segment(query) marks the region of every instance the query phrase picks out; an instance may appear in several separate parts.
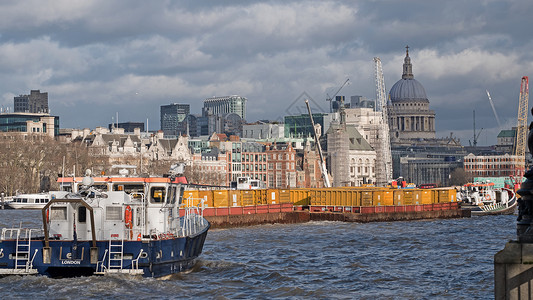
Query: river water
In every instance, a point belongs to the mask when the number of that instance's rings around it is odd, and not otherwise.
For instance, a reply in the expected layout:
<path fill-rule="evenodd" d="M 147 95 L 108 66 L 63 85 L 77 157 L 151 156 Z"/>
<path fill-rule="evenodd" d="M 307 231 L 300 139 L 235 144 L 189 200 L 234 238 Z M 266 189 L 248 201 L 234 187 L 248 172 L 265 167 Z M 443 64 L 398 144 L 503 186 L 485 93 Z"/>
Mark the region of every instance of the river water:
<path fill-rule="evenodd" d="M 208 234 L 203 253 L 192 271 L 175 275 L 170 280 L 161 280 L 123 276 L 90 277 L 55 279 L 39 276 L 9 276 L 0 279 L 0 299 L 22 299 L 42 297 L 53 299 L 84 299 L 93 298 L 130 299 L 146 298 L 153 299 L 193 298 L 220 299 L 265 299 L 278 298 L 307 299 L 311 298 L 326 299 L 489 299 L 494 297 L 493 255 L 512 239 L 516 239 L 516 216 L 488 216 L 462 219 L 375 223 L 312 222 L 303 224 L 281 225 L 265 225 L 242 228 L 211 230 Z M 23 227 L 40 227 L 40 211 L 0 210 L 0 227 L 22 224 Z"/>

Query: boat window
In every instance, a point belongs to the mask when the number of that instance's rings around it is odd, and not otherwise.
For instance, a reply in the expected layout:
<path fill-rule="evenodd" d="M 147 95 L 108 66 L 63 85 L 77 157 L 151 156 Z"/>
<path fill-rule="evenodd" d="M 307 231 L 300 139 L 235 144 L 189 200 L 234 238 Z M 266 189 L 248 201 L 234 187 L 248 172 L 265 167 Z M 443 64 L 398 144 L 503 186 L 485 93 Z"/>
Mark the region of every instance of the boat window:
<path fill-rule="evenodd" d="M 67 220 L 67 208 L 65 207 L 51 207 L 50 214 L 50 219 L 53 220 Z"/>
<path fill-rule="evenodd" d="M 142 184 L 120 184 L 118 185 L 113 185 L 113 191 L 124 191 L 127 193 L 143 193 L 144 191 L 144 185 Z"/>
<path fill-rule="evenodd" d="M 122 220 L 122 211 L 121 206 L 110 206 L 106 207 L 106 220 Z"/>
<path fill-rule="evenodd" d="M 26 198 L 22 198 L 22 203 L 28 203 L 28 199 Z"/>
<path fill-rule="evenodd" d="M 170 187 L 169 189 L 169 193 L 167 199 L 167 203 L 169 203 L 171 204 L 175 203 L 176 191 L 176 187 Z"/>
<path fill-rule="evenodd" d="M 152 187 L 150 193 L 150 198 L 152 203 L 161 203 L 164 201 L 166 192 L 165 189 L 165 187 Z"/>
<path fill-rule="evenodd" d="M 86 223 L 86 216 L 87 218 L 86 212 L 87 210 L 85 206 L 82 206 L 78 207 L 78 222 L 81 223 Z"/>

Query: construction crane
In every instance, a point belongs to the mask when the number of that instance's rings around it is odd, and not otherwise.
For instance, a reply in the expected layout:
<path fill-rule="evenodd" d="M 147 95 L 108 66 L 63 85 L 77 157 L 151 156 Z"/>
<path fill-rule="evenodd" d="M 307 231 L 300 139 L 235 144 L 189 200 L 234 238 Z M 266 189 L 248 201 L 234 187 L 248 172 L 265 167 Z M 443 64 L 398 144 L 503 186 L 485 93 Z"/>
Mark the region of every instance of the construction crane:
<path fill-rule="evenodd" d="M 332 103 L 333 100 L 345 85 L 349 82 L 349 78 L 346 79 L 346 80 L 334 94 L 332 97 L 329 97 L 328 93 L 328 98 L 325 100 L 330 102 L 330 113 L 332 113 L 333 112 Z"/>
<path fill-rule="evenodd" d="M 327 172 L 326 165 L 319 140 L 319 137 L 317 132 L 311 111 L 309 104 L 309 101 L 306 99 L 305 101 L 308 111 L 313 129 L 314 136 L 316 147 L 317 147 L 320 159 L 320 167 L 324 183 L 324 187 L 328 187 L 327 188 L 331 187 L 331 186 Z"/>
<path fill-rule="evenodd" d="M 525 169 L 525 151 L 527 135 L 527 114 L 529 94 L 528 81 L 528 76 L 523 76 L 521 81 L 521 85 L 519 99 L 519 104 L 517 122 L 517 129 L 515 145 L 514 153 L 515 157 L 515 164 L 514 169 L 516 178 L 521 182 L 522 177 Z"/>
<path fill-rule="evenodd" d="M 377 154 L 377 170 L 376 175 L 377 185 L 386 186 L 392 179 L 392 160 L 389 129 L 387 101 L 385 89 L 385 85 L 381 61 L 379 57 L 374 57 L 375 67 L 376 85 L 377 99 L 379 107 L 381 107 L 381 118 L 382 118 L 379 131 L 380 148 Z"/>
<path fill-rule="evenodd" d="M 475 114 L 475 110 L 473 110 L 473 142 L 469 140 L 470 146 L 477 147 L 478 140 L 480 135 L 484 128 L 481 128 L 479 132 L 476 135 L 476 127 Z"/>
<path fill-rule="evenodd" d="M 502 128 L 500 120 L 496 111 L 495 108 L 493 101 L 490 94 L 488 90 L 486 90 L 487 95 L 492 109 L 496 119 L 499 127 L 500 129 Z"/>

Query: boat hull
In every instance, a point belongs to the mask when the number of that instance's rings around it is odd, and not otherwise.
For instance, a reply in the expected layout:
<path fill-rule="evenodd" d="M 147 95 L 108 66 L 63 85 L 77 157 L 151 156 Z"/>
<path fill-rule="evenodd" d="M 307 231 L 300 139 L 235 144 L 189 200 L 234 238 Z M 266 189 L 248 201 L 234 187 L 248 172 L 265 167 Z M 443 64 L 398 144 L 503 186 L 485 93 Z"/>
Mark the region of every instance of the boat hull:
<path fill-rule="evenodd" d="M 471 210 L 471 215 L 475 216 L 494 215 L 507 215 L 514 214 L 517 204 L 517 200 L 514 196 L 508 203 L 508 205 L 502 205 L 491 207 L 486 207 L 474 205 L 461 204 L 461 209 L 466 210 Z"/>
<path fill-rule="evenodd" d="M 17 245 L 17 240 L 4 240 L 0 242 L 0 275 L 25 274 L 39 274 L 54 277 L 65 277 L 99 275 L 103 275 L 115 273 L 137 275 L 158 278 L 187 270 L 193 267 L 196 259 L 202 251 L 203 245 L 209 228 L 209 224 L 205 229 L 193 236 L 140 241 L 96 241 L 96 248 L 91 241 L 49 240 L 49 255 L 46 253 L 44 239 L 32 239 L 28 247 L 23 245 L 28 245 L 28 240 L 19 240 Z M 17 258 L 17 246 L 19 250 Z"/>

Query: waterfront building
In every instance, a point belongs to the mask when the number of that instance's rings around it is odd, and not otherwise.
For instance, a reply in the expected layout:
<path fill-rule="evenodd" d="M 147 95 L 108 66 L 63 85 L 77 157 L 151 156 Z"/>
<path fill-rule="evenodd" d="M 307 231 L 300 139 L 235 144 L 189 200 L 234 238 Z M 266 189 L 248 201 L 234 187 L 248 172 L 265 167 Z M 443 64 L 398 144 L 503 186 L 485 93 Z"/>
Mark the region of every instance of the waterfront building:
<path fill-rule="evenodd" d="M 524 160 L 516 156 L 507 154 L 501 155 L 475 155 L 470 153 L 464 157 L 464 170 L 473 177 L 507 177 L 516 174 L 515 167 L 517 160 Z"/>
<path fill-rule="evenodd" d="M 0 132 L 5 132 L 14 135 L 24 136 L 39 135 L 51 137 L 53 138 L 59 135 L 59 116 L 50 116 L 49 114 L 35 113 L 0 113 Z"/>
<path fill-rule="evenodd" d="M 230 185 L 228 173 L 227 154 L 223 151 L 217 148 L 210 148 L 194 154 L 192 155 L 191 170 L 191 178 L 188 178 L 189 182 L 193 183 L 210 185 L 221 186 L 228 186 Z"/>
<path fill-rule="evenodd" d="M 274 143 L 267 146 L 265 150 L 267 157 L 267 180 L 266 184 L 268 188 L 291 188 L 296 187 L 296 152 L 290 143 Z"/>
<path fill-rule="evenodd" d="M 429 102 L 424 87 L 415 79 L 413 74 L 411 60 L 409 56 L 408 48 L 407 46 L 406 55 L 404 61 L 402 78 L 393 85 L 389 93 L 390 98 L 389 111 L 389 118 L 390 134 L 392 142 L 401 142 L 402 140 L 423 139 L 435 139 L 435 112 L 429 109 Z"/>
<path fill-rule="evenodd" d="M 211 114 L 213 115 L 234 113 L 238 115 L 241 119 L 246 120 L 246 106 L 247 98 L 236 95 L 231 96 L 217 97 L 208 98 L 204 100 L 204 104 L 203 111 L 204 116 Z"/>
<path fill-rule="evenodd" d="M 430 157 L 404 156 L 400 158 L 400 172 L 405 180 L 409 183 L 413 183 L 417 186 L 423 184 L 435 183 L 439 186 L 450 186 L 450 175 L 452 171 L 458 168 L 462 168 L 462 162 L 454 157 L 450 156 L 446 157 Z"/>
<path fill-rule="evenodd" d="M 20 95 L 14 97 L 14 112 L 24 113 L 28 113 L 49 114 L 48 97 L 48 92 L 41 93 L 40 90 L 31 90 L 29 95 Z"/>
<path fill-rule="evenodd" d="M 267 180 L 267 155 L 265 151 L 266 146 L 262 144 L 254 142 L 245 142 L 243 140 L 241 147 L 242 163 L 241 172 L 242 176 L 247 177 L 252 179 L 256 179 L 260 180 L 266 184 Z"/>
<path fill-rule="evenodd" d="M 174 103 L 167 105 L 162 105 L 160 108 L 160 122 L 161 128 L 165 136 L 176 136 L 187 133 L 187 123 L 184 121 L 190 112 L 190 104 L 182 104 Z"/>

